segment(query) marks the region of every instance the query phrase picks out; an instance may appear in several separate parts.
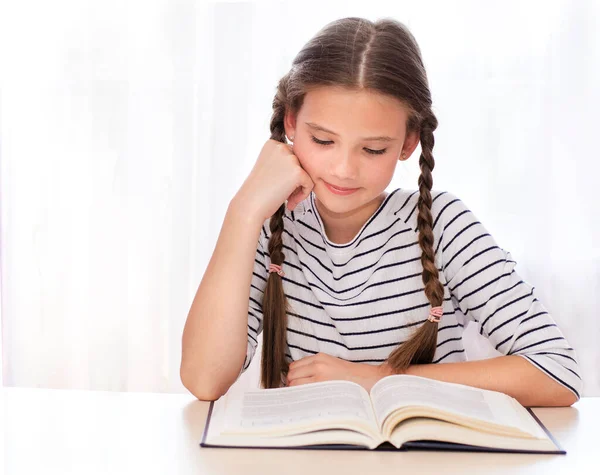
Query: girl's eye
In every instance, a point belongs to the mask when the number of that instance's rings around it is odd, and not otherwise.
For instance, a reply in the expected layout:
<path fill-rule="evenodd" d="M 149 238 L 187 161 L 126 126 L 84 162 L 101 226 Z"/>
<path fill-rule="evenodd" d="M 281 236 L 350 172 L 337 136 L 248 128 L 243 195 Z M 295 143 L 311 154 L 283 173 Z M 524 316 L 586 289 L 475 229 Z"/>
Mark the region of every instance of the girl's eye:
<path fill-rule="evenodd" d="M 371 154 L 377 154 L 375 155 L 383 154 L 385 153 L 387 149 L 375 150 L 370 149 L 366 148 L 365 149 L 366 151 Z"/>
<path fill-rule="evenodd" d="M 311 136 L 313 141 L 318 144 L 323 145 L 328 145 L 334 142 L 328 141 L 322 141 L 313 136 Z"/>
<path fill-rule="evenodd" d="M 334 142 L 330 141 L 321 141 L 315 137 L 311 135 L 312 141 L 320 145 L 326 146 L 331 144 Z M 377 154 L 377 155 L 385 153 L 388 149 L 374 150 L 366 148 L 365 149 L 366 151 L 371 154 Z"/>

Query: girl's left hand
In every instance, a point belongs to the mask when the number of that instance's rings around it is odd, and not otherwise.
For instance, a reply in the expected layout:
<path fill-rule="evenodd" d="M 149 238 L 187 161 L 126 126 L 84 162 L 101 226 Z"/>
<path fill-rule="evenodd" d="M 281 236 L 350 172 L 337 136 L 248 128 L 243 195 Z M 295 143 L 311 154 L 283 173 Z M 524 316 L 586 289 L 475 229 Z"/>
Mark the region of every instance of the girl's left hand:
<path fill-rule="evenodd" d="M 390 373 L 385 365 L 371 365 L 367 364 L 350 362 L 324 353 L 318 353 L 293 362 L 289 365 L 289 369 L 287 377 L 287 387 L 302 385 L 302 384 L 334 380 L 346 380 L 355 382 L 359 384 L 369 391 L 374 384 L 380 379 Z"/>

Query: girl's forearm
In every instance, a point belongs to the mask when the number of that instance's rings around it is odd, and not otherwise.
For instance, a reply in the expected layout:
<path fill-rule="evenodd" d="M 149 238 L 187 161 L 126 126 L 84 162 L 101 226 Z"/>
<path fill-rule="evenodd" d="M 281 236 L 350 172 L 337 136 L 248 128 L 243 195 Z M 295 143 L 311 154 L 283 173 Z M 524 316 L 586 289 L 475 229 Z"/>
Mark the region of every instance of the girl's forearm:
<path fill-rule="evenodd" d="M 576 402 L 577 398 L 573 393 L 520 356 L 514 355 L 507 355 L 482 360 L 448 363 L 411 365 L 404 374 L 420 376 L 441 381 L 456 383 L 501 392 L 513 397 L 522 405 L 526 407 L 539 406 L 569 406 Z M 381 376 L 395 374 L 385 362 L 379 369 Z"/>
<path fill-rule="evenodd" d="M 187 317 L 182 337 L 182 355 L 180 367 L 180 378 L 185 387 L 194 395 L 202 400 L 215 400 L 225 393 L 236 380 L 244 363 L 248 342 L 247 330 L 248 320 L 248 304 L 257 247 L 262 225 L 259 219 L 256 219 L 234 198 L 228 207 L 214 251 L 197 290 Z"/>

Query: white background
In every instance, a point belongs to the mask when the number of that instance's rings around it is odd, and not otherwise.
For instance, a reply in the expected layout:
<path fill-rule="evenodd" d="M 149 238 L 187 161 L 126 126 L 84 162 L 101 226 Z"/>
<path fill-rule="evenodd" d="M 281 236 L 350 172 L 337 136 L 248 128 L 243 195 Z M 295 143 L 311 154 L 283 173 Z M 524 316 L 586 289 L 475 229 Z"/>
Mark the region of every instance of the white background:
<path fill-rule="evenodd" d="M 329 21 L 346 16 L 393 17 L 409 26 L 421 47 L 439 123 L 435 136 L 434 189 L 447 190 L 462 198 L 497 241 L 518 263 L 516 271 L 531 284 L 578 354 L 582 369 L 585 396 L 600 395 L 600 320 L 598 316 L 600 288 L 600 227 L 597 210 L 600 59 L 600 1 L 451 1 L 231 3 L 224 2 L 104 1 L 0 1 L 0 213 L 2 374 L 4 385 L 125 391 L 186 392 L 179 379 L 182 329 L 192 300 L 216 241 L 227 205 L 245 179 L 269 134 L 271 107 L 276 85 L 303 44 Z M 391 187 L 417 188 L 419 147 L 407 163 L 401 161 Z M 486 341 L 468 340 L 467 351 L 470 358 L 490 357 Z M 259 355 L 238 383 L 251 386 L 257 382 Z"/>

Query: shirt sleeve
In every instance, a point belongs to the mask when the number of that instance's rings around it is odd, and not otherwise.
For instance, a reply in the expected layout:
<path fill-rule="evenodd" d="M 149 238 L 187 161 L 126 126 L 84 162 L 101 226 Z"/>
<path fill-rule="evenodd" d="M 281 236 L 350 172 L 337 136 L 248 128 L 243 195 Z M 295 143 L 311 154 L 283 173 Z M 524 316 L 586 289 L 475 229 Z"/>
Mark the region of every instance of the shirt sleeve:
<path fill-rule="evenodd" d="M 263 316 L 262 303 L 268 275 L 268 258 L 265 252 L 267 234 L 263 223 L 257 246 L 254 263 L 253 273 L 251 282 L 248 309 L 248 315 L 247 334 L 248 336 L 246 356 L 238 377 L 248 368 L 255 354 L 258 343 L 258 335 L 262 332 L 263 326 Z"/>
<path fill-rule="evenodd" d="M 501 248 L 461 199 L 446 191 L 436 205 L 437 213 L 432 209 L 434 217 L 434 235 L 442 235 L 434 246 L 453 301 L 468 319 L 478 324 L 480 334 L 486 337 L 495 349 L 505 355 L 518 355 L 574 393 L 579 401 L 583 385 L 577 356 L 552 317 L 544 306 L 536 297 L 533 286 L 522 279 L 515 270 L 516 263 L 510 253 Z"/>

